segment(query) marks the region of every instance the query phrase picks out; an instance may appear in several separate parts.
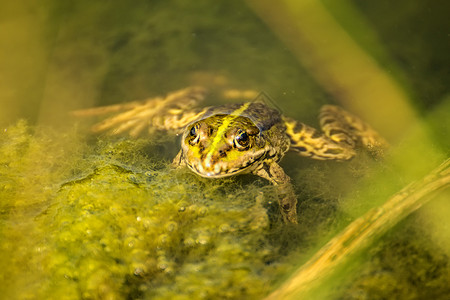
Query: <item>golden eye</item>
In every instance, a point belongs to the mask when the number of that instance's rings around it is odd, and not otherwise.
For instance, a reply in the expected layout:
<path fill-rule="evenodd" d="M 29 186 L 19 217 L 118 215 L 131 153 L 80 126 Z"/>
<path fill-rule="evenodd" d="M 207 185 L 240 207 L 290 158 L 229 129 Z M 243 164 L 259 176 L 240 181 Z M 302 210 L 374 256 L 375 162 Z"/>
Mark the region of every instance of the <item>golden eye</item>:
<path fill-rule="evenodd" d="M 234 139 L 234 143 L 237 148 L 241 150 L 247 149 L 249 145 L 250 140 L 248 135 L 247 132 L 241 129 L 239 129 Z"/>
<path fill-rule="evenodd" d="M 189 133 L 189 137 L 190 137 L 189 142 L 192 146 L 193 145 L 197 144 L 200 138 L 199 129 L 199 124 L 196 124 L 190 129 Z"/>

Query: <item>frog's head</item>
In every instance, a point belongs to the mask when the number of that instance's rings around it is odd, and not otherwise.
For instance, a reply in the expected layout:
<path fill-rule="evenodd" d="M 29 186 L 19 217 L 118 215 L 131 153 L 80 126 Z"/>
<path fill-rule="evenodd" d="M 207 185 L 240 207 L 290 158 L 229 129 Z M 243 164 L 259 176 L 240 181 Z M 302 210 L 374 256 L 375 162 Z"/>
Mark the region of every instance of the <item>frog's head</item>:
<path fill-rule="evenodd" d="M 250 172 L 265 156 L 268 151 L 268 146 L 260 131 L 250 119 L 242 116 L 222 115 L 215 115 L 195 122 L 187 126 L 182 138 L 181 144 L 182 150 L 182 158 L 189 168 L 199 175 L 204 177 L 215 178 L 224 177 L 237 174 Z"/>

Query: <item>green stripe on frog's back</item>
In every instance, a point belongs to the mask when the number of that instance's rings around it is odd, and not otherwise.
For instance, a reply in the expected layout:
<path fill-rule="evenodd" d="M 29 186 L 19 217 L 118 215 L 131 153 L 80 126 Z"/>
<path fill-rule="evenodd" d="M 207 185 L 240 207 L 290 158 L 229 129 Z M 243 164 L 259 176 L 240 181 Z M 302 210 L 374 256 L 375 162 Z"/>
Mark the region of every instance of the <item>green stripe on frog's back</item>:
<path fill-rule="evenodd" d="M 270 107 L 259 101 L 255 101 L 242 104 L 229 104 L 217 107 L 212 107 L 205 112 L 201 119 L 205 119 L 214 115 L 225 115 L 240 116 L 249 118 L 255 125 L 259 129 L 262 135 L 267 130 L 271 128 L 275 124 L 282 123 L 281 115 L 279 111 L 275 109 Z M 246 109 L 241 110 L 245 105 Z"/>
<path fill-rule="evenodd" d="M 205 160 L 205 164 L 208 165 L 210 164 L 212 156 L 217 150 L 218 145 L 223 136 L 228 128 L 232 121 L 238 117 L 242 116 L 244 112 L 248 109 L 252 102 L 248 102 L 241 105 L 237 108 L 230 112 L 227 117 L 224 118 L 222 123 L 217 130 L 217 132 L 212 142 L 209 152 L 208 152 Z"/>

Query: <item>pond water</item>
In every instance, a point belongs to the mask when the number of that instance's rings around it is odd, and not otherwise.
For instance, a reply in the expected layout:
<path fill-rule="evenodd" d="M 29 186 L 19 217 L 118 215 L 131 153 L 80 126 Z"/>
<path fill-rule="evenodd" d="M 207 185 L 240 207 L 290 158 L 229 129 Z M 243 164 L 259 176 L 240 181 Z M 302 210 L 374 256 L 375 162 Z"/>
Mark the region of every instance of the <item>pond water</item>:
<path fill-rule="evenodd" d="M 267 1 L 133 1 L 63 1 L 45 0 L 38 3 L 30 1 L 0 3 L 0 248 L 0 293 L 10 299 L 262 299 L 283 283 L 292 273 L 344 227 L 413 181 L 421 178 L 450 155 L 450 129 L 449 56 L 447 2 L 401 1 L 356 1 L 282 1 L 276 5 Z M 393 149 L 380 161 L 362 151 L 353 161 L 343 163 L 315 161 L 288 154 L 281 164 L 292 179 L 299 202 L 299 225 L 284 225 L 280 217 L 274 188 L 263 180 L 251 175 L 221 180 L 204 180 L 187 171 L 170 169 L 170 162 L 179 149 L 176 135 L 158 134 L 138 138 L 92 135 L 88 129 L 97 119 L 74 119 L 70 111 L 155 97 L 191 85 L 203 85 L 211 91 L 203 104 L 214 105 L 244 100 L 224 97 L 222 91 L 231 89 L 264 92 L 284 114 L 318 128 L 317 114 L 323 103 L 339 104 L 363 117 L 389 139 Z M 449 292 L 450 256 L 448 191 L 415 212 L 386 225 L 385 233 L 374 238 L 327 280 L 319 280 L 318 289 L 309 292 L 316 299 L 426 298 L 443 299 Z"/>

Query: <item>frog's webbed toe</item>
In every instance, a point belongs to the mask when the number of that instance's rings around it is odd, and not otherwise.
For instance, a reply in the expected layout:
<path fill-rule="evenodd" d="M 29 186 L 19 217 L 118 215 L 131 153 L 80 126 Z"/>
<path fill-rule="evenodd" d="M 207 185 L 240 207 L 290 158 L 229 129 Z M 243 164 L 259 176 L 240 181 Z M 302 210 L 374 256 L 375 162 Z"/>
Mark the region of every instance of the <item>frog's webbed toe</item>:
<path fill-rule="evenodd" d="M 116 114 L 94 125 L 91 129 L 95 132 L 108 132 L 114 135 L 116 134 L 127 133 L 132 136 L 137 136 L 144 132 L 151 132 L 154 130 L 169 130 L 178 131 L 197 118 L 206 110 L 194 107 L 205 98 L 206 90 L 202 87 L 191 87 L 170 93 L 165 97 L 156 97 L 141 101 L 136 101 L 127 103 L 81 110 L 72 113 L 76 116 L 94 116 L 105 115 L 114 113 Z"/>

